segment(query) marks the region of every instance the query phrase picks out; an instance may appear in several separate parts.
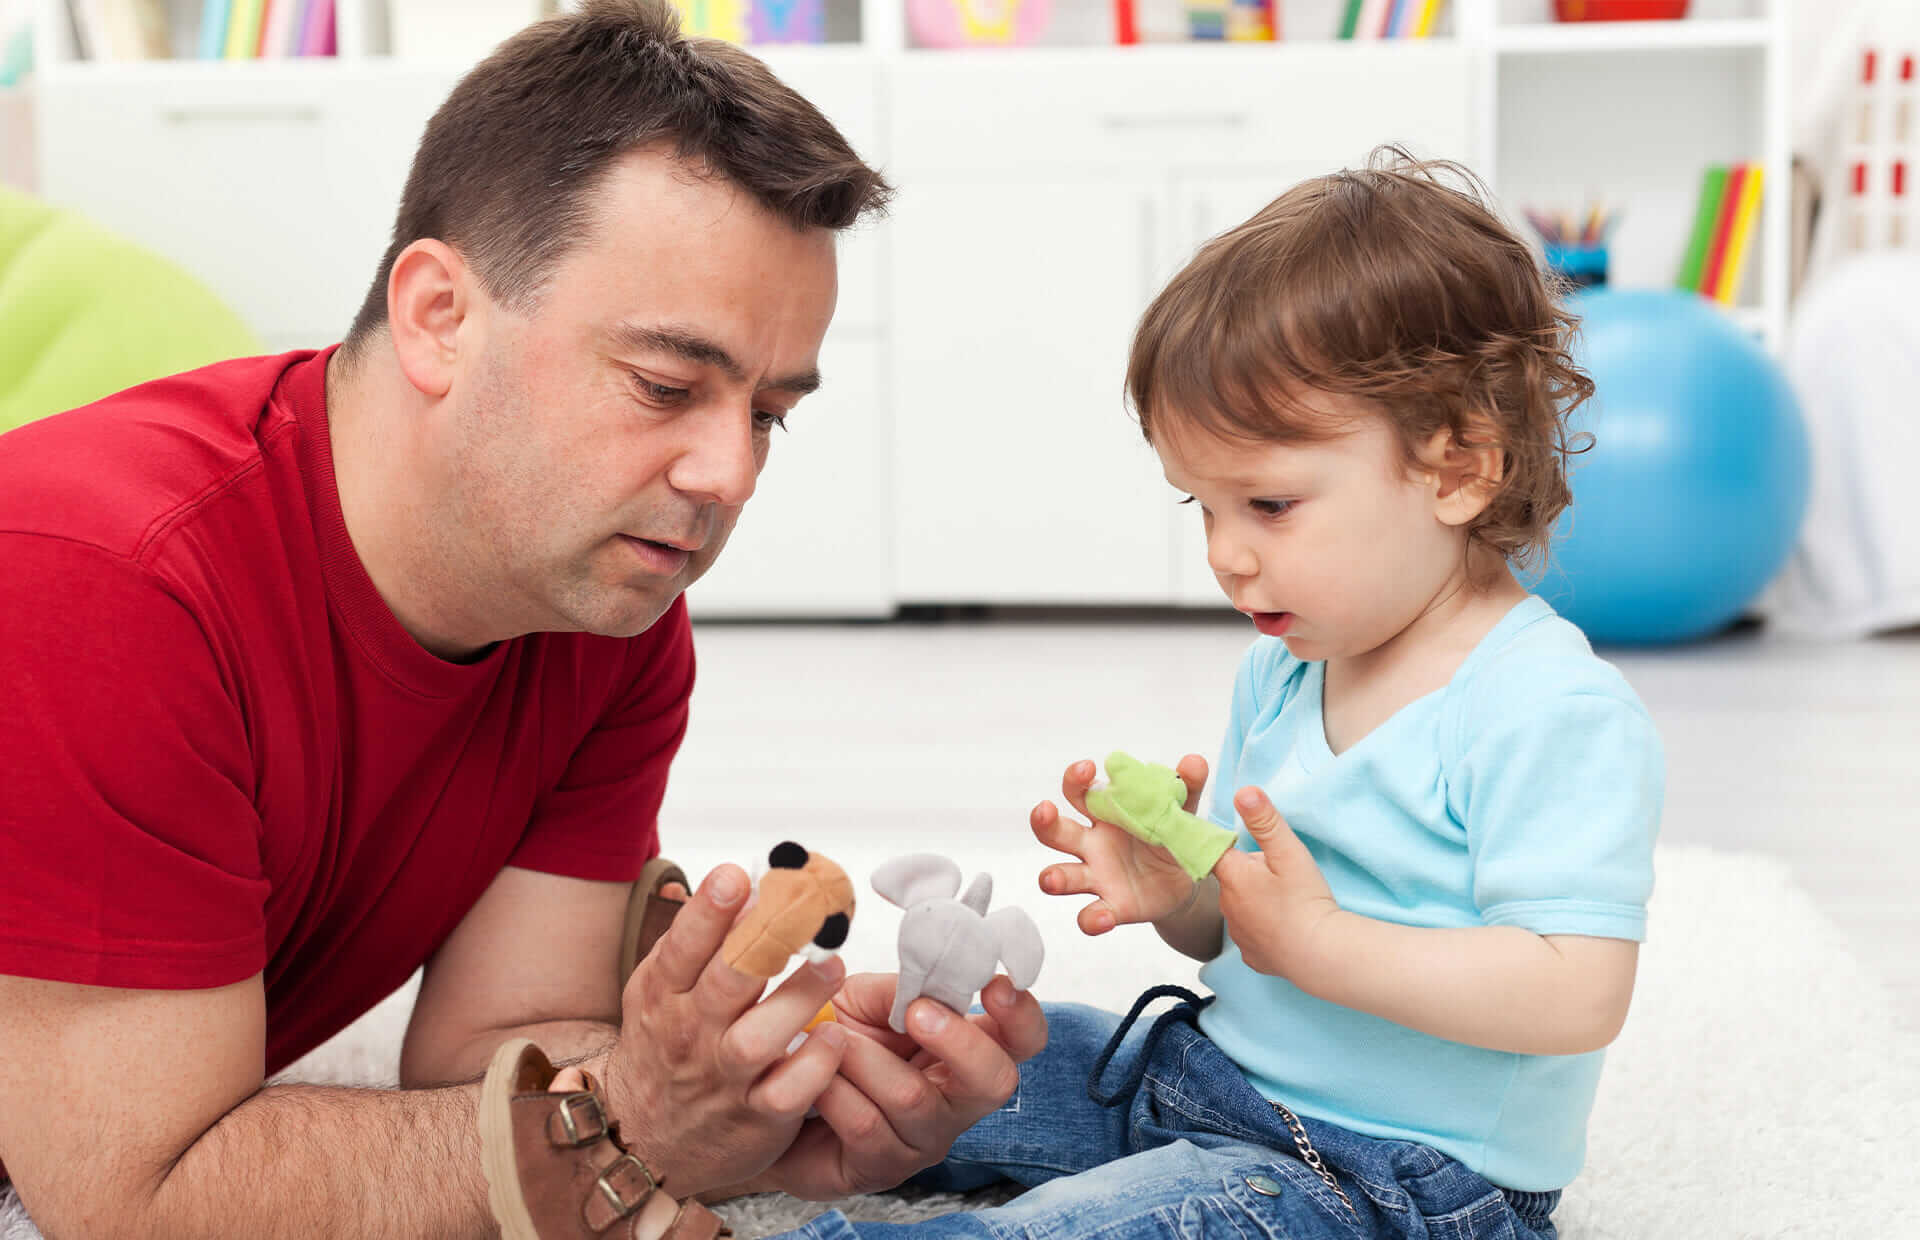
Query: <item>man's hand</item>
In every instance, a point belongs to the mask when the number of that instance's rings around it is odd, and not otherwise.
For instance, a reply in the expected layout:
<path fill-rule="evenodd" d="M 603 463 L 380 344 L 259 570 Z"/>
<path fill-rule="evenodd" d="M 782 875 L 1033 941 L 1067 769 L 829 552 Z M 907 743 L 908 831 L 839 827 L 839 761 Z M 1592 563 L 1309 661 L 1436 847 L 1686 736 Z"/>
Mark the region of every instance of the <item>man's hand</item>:
<path fill-rule="evenodd" d="M 1078 863 L 1053 864 L 1040 874 L 1040 889 L 1051 895 L 1091 894 L 1098 897 L 1081 908 L 1076 922 L 1086 935 L 1101 935 L 1122 924 L 1159 921 L 1179 911 L 1193 900 L 1195 883 L 1166 849 L 1140 840 L 1120 827 L 1095 818 L 1086 807 L 1086 795 L 1097 773 L 1092 760 L 1081 760 L 1067 767 L 1062 778 L 1062 797 L 1090 822 L 1086 826 L 1062 816 L 1053 802 L 1043 801 L 1030 812 L 1030 830 L 1043 845 L 1079 858 Z M 1176 768 L 1188 791 L 1184 808 L 1193 813 L 1207 778 L 1208 766 L 1201 756 L 1189 754 Z"/>
<path fill-rule="evenodd" d="M 1247 965 L 1259 973 L 1294 979 L 1312 949 L 1315 929 L 1340 910 L 1323 875 L 1308 850 L 1260 789 L 1250 786 L 1237 791 L 1233 805 L 1261 850 L 1257 853 L 1232 850 L 1223 856 L 1213 872 L 1219 883 L 1219 903 L 1227 928 Z"/>
<path fill-rule="evenodd" d="M 711 872 L 626 984 L 619 1041 L 602 1056 L 582 1065 L 604 1078 L 607 1101 L 623 1140 L 678 1198 L 746 1179 L 761 1171 L 790 1146 L 808 1110 L 834 1080 L 851 1037 L 831 1023 L 816 1029 L 791 1056 L 786 1049 L 844 980 L 844 966 L 835 958 L 821 966 L 803 965 L 761 1003 L 764 980 L 731 969 L 718 955 L 720 944 L 748 896 L 749 880 L 738 866 L 725 865 Z"/>
<path fill-rule="evenodd" d="M 894 975 L 866 974 L 851 977 L 834 1001 L 839 1023 L 851 1034 L 838 1075 L 816 1102 L 820 1117 L 806 1122 L 793 1146 L 765 1174 L 737 1191 L 781 1190 L 813 1201 L 889 1188 L 944 1157 L 959 1134 L 1007 1101 L 1018 1084 L 1017 1063 L 1036 1055 L 1046 1043 L 1046 1019 L 1030 993 L 1016 991 L 1006 976 L 995 977 L 982 992 L 984 1013 L 961 1017 L 931 999 L 917 999 L 908 1011 L 908 1035 L 895 1034 L 887 1025 L 898 979 Z"/>

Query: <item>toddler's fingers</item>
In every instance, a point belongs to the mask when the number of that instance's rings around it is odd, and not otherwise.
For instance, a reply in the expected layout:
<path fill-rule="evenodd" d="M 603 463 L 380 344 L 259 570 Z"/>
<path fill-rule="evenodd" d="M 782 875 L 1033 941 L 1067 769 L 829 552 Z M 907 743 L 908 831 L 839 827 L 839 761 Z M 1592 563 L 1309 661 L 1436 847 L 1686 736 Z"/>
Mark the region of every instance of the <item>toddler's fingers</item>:
<path fill-rule="evenodd" d="M 1203 756 L 1196 754 L 1188 754 L 1180 760 L 1175 769 L 1187 787 L 1187 794 L 1183 808 L 1189 813 L 1196 813 L 1207 778 L 1209 767 Z"/>
<path fill-rule="evenodd" d="M 1062 863 L 1045 867 L 1038 878 L 1042 892 L 1055 896 L 1085 894 L 1095 891 L 1086 865 Z"/>
<path fill-rule="evenodd" d="M 1047 847 L 1084 859 L 1083 840 L 1086 829 L 1078 823 L 1065 819 L 1051 802 L 1044 801 L 1035 806 L 1030 815 L 1030 827 L 1036 839 Z"/>
<path fill-rule="evenodd" d="M 1118 919 L 1112 908 L 1103 900 L 1095 900 L 1083 907 L 1078 914 L 1076 919 L 1081 931 L 1090 936 L 1098 936 L 1113 930 L 1118 923 Z"/>
<path fill-rule="evenodd" d="M 1097 775 L 1097 768 L 1093 760 L 1083 759 L 1070 764 L 1064 771 L 1062 781 L 1062 796 L 1077 812 L 1090 819 L 1094 816 L 1088 811 L 1085 798 Z"/>

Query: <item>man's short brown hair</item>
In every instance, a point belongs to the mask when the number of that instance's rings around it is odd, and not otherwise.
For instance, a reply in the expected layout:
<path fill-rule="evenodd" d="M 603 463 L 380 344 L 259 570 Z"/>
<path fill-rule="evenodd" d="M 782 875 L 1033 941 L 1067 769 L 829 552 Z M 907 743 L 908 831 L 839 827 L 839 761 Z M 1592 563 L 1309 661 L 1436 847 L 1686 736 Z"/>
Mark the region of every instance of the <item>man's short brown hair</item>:
<path fill-rule="evenodd" d="M 1384 147 L 1363 167 L 1301 182 L 1245 222 L 1208 242 L 1152 303 L 1136 329 L 1127 376 L 1128 396 L 1150 441 L 1158 427 L 1174 421 L 1244 440 L 1296 442 L 1328 438 L 1344 429 L 1311 406 L 1313 393 L 1363 398 L 1393 422 L 1407 458 L 1444 428 L 1462 445 L 1498 444 L 1505 464 L 1487 509 L 1469 526 L 1469 537 L 1523 567 L 1543 557 L 1553 523 L 1569 502 L 1566 459 L 1587 445 L 1566 432 L 1566 415 L 1592 395 L 1592 384 L 1569 353 L 1576 321 L 1530 249 L 1487 207 L 1485 187 L 1456 163 L 1416 160 L 1399 147 Z"/>
<path fill-rule="evenodd" d="M 818 110 L 746 51 L 720 40 L 684 37 L 667 0 L 589 0 L 580 10 L 538 22 L 509 39 L 461 80 L 426 126 L 405 188 L 390 245 L 346 339 L 351 354 L 385 323 L 388 278 L 400 251 L 423 237 L 453 245 L 473 267 L 490 297 L 521 309 L 536 301 L 554 266 L 585 235 L 592 218 L 591 193 L 613 160 L 647 146 L 669 149 L 695 174 L 722 177 L 797 229 L 850 227 L 865 213 L 883 211 L 892 190 Z"/>

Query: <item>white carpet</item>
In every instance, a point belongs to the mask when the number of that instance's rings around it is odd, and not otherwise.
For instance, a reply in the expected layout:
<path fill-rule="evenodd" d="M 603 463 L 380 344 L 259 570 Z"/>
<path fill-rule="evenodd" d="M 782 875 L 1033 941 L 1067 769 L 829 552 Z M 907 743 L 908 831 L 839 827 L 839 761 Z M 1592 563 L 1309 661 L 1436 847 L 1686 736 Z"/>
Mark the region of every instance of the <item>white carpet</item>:
<path fill-rule="evenodd" d="M 1664 1240 L 1669 1237 L 1920 1237 L 1914 1158 L 1920 1151 L 1920 1037 L 1898 1030 L 1885 989 L 1850 955 L 1839 932 L 1792 881 L 1784 864 L 1762 857 L 1663 847 L 1658 856 L 1658 888 L 1631 1019 L 1611 1053 L 1592 1124 L 1587 1170 L 1568 1190 L 1556 1218 L 1564 1240 Z M 1011 898 L 1036 913 L 1054 953 L 1037 989 L 1043 997 L 1120 1006 L 1151 981 L 1191 979 L 1193 965 L 1161 948 L 1148 931 L 1087 941 L 1071 927 L 1072 903 L 1041 898 L 1032 887 L 1036 846 L 956 849 L 963 866 L 991 868 L 1001 883 L 997 903 Z M 411 992 L 404 990 L 288 1073 L 303 1079 L 357 1083 L 389 1082 Z M 876 898 L 865 898 L 846 952 L 851 968 L 886 968 L 898 916 Z M 769 1195 L 722 1207 L 742 1237 L 763 1236 L 795 1225 L 824 1207 Z M 908 1219 L 964 1204 L 944 1195 L 914 1200 L 884 1195 L 842 1204 L 857 1218 Z M 861 876 L 886 855 L 867 840 L 809 839 Z M 0 1240 L 39 1240 L 16 1200 L 0 1199 Z M 723 841 L 704 836 L 706 846 L 674 853 L 695 874 L 721 858 Z"/>

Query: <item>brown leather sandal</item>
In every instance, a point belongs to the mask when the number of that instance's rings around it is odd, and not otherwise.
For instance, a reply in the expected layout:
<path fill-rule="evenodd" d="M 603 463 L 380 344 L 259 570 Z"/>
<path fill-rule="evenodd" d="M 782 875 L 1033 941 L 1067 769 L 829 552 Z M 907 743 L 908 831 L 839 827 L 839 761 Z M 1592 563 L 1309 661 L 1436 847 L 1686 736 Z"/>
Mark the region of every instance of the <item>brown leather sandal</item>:
<path fill-rule="evenodd" d="M 495 1054 L 484 1081 L 478 1117 L 489 1206 L 505 1240 L 709 1240 L 732 1234 L 710 1210 L 696 1202 L 672 1203 L 659 1180 L 619 1142 L 616 1128 L 609 1124 L 602 1094 L 589 1073 L 584 1091 L 550 1092 L 557 1071 L 534 1043 L 521 1037 L 504 1043 Z"/>
<path fill-rule="evenodd" d="M 628 905 L 621 941 L 621 953 L 618 976 L 623 988 L 638 963 L 666 931 L 684 901 L 661 894 L 667 884 L 678 883 L 689 895 L 693 888 L 682 869 L 665 858 L 657 857 L 647 862 L 633 888 Z"/>

